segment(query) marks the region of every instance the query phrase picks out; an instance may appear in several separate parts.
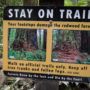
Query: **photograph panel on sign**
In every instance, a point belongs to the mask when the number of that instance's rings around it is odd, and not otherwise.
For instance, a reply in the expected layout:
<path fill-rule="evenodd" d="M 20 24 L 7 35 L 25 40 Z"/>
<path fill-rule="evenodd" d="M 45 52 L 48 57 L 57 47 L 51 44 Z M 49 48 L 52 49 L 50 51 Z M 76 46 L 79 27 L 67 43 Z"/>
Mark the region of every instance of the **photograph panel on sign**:
<path fill-rule="evenodd" d="M 90 64 L 90 31 L 86 31 L 74 30 L 53 30 L 53 34 L 52 39 L 53 37 L 52 44 L 52 61 L 55 62 L 69 63 L 82 64 Z"/>
<path fill-rule="evenodd" d="M 12 59 L 23 60 L 38 61 L 45 61 L 46 59 L 46 44 L 47 30 L 43 29 L 27 29 L 9 28 L 8 31 L 8 59 Z"/>

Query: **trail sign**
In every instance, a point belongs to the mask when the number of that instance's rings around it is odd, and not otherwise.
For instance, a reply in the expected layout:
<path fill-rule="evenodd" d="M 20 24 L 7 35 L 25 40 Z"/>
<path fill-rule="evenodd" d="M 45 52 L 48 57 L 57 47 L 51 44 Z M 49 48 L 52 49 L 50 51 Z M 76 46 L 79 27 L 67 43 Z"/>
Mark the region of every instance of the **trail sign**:
<path fill-rule="evenodd" d="M 37 7 L 31 6 L 33 7 L 27 6 L 22 7 L 20 6 L 10 6 L 5 8 L 4 13 L 3 30 L 4 34 L 3 41 L 4 41 L 3 66 L 4 73 L 9 76 L 33 78 L 49 79 L 54 80 L 70 81 L 79 82 L 89 82 L 90 72 L 90 21 L 90 8 L 88 7 L 58 7 L 50 6 L 52 7 L 39 6 L 41 7 L 35 6 Z"/>

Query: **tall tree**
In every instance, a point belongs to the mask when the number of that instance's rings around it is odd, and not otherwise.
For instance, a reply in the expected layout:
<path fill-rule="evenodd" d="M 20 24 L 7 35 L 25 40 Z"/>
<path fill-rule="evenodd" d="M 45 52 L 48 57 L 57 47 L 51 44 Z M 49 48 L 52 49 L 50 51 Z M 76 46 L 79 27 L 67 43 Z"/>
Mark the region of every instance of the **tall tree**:
<path fill-rule="evenodd" d="M 90 31 L 81 31 L 81 49 L 80 47 L 81 52 L 85 52 L 89 54 L 90 54 Z M 90 5 L 90 1 L 88 0 L 87 1 L 87 5 L 89 6 Z"/>
<path fill-rule="evenodd" d="M 59 6 L 63 6 L 64 4 L 64 0 L 40 0 L 39 4 L 40 2 L 40 5 L 46 5 L 53 6 L 51 5 Z"/>
<path fill-rule="evenodd" d="M 38 4 L 38 0 L 24 0 L 24 6 L 37 6 Z"/>
<path fill-rule="evenodd" d="M 81 52 L 88 52 L 86 53 L 90 54 L 90 31 L 81 31 Z"/>

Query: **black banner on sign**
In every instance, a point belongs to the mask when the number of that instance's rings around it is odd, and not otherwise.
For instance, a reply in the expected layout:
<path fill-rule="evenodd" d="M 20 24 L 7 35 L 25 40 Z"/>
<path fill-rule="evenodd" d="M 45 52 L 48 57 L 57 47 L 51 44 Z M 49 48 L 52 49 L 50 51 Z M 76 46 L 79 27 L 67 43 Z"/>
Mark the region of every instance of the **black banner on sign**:
<path fill-rule="evenodd" d="M 58 75 L 53 75 L 41 74 L 27 73 L 20 72 L 16 72 L 4 71 L 5 75 L 10 76 L 17 77 L 30 78 L 43 79 L 57 80 L 65 81 L 76 82 L 89 82 L 88 79 L 89 78 L 83 77 L 76 77 L 72 76 L 74 77 L 70 76 L 66 76 Z"/>
<path fill-rule="evenodd" d="M 80 21 L 89 22 L 90 20 L 90 8 L 88 7 L 45 7 L 43 6 L 39 7 L 35 7 L 31 6 L 33 7 L 27 6 L 23 6 L 25 7 L 21 6 L 20 7 L 18 6 L 14 7 L 12 6 L 8 6 L 10 7 L 6 7 L 6 9 L 4 11 L 4 20 L 28 20 L 35 21 L 35 20 L 39 21 L 37 20 L 42 21 L 46 21 L 50 20 L 55 21 Z"/>

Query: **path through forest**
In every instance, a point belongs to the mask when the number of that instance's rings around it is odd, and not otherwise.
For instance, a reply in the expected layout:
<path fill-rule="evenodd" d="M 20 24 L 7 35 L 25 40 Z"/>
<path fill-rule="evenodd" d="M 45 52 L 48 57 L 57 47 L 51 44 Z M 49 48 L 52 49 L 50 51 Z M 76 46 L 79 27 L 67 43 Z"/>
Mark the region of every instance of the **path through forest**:
<path fill-rule="evenodd" d="M 90 57 L 90 55 L 89 55 L 85 53 L 80 52 L 78 49 L 75 49 L 71 46 L 68 47 L 63 50 L 59 49 L 58 49 L 55 51 L 53 52 L 57 54 L 56 60 L 57 58 L 58 62 L 72 63 L 77 63 L 77 61 L 78 59 L 84 61 L 86 61 L 87 57 Z"/>

